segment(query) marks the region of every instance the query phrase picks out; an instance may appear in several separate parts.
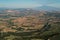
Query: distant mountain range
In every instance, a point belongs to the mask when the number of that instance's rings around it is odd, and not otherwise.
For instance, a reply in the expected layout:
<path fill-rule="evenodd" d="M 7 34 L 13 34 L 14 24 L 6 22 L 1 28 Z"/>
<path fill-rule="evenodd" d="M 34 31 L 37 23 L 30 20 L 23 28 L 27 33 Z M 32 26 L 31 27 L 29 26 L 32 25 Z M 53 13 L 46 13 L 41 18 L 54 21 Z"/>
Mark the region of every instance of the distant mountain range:
<path fill-rule="evenodd" d="M 52 11 L 60 11 L 60 8 L 53 7 L 49 6 L 42 6 L 38 7 L 32 8 L 29 9 L 37 10 L 41 10 Z M 13 10 L 19 10 L 23 11 L 29 8 L 8 8 L 0 7 L 0 10 L 4 10 L 8 9 Z"/>
<path fill-rule="evenodd" d="M 33 9 L 36 10 L 41 10 L 52 11 L 60 11 L 60 8 L 53 7 L 49 6 L 40 6 L 42 7 L 37 7 Z"/>

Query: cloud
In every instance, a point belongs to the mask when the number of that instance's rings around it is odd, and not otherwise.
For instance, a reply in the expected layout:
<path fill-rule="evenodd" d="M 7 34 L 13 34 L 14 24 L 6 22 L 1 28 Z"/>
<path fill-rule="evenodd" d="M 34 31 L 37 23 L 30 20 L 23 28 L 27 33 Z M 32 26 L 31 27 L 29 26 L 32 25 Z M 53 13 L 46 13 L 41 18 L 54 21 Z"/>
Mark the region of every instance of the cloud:
<path fill-rule="evenodd" d="M 52 6 L 53 7 L 60 8 L 60 3 L 53 3 L 51 4 L 46 5 L 48 6 Z"/>
<path fill-rule="evenodd" d="M 4 7 L 15 8 L 30 8 L 42 6 L 42 4 L 40 4 L 37 2 L 33 0 L 27 0 L 29 1 L 25 0 L 14 0 L 16 1 L 12 0 L 8 0 L 10 1 L 1 1 L 0 3 L 4 5 L 1 5 L 0 7 Z"/>
<path fill-rule="evenodd" d="M 32 8 L 40 6 L 43 6 L 40 4 L 28 4 L 24 5 L 15 5 L 15 7 L 26 8 Z"/>
<path fill-rule="evenodd" d="M 19 3 L 21 4 L 17 3 L 10 3 L 10 5 L 8 4 L 4 5 L 4 7 L 16 8 L 32 8 L 42 6 L 42 4 L 38 4 L 32 3 L 24 3 L 26 4 L 22 3 L 24 4 Z"/>

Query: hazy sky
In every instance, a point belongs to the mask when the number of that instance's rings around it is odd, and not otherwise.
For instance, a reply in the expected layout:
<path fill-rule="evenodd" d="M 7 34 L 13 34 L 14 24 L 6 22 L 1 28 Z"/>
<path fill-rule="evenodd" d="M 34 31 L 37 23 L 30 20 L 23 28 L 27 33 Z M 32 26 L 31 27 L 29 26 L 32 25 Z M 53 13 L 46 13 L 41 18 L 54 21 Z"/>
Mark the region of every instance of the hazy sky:
<path fill-rule="evenodd" d="M 32 8 L 42 6 L 46 5 L 49 6 L 60 8 L 60 0 L 0 0 L 0 7 L 4 7 L 13 8 Z"/>

